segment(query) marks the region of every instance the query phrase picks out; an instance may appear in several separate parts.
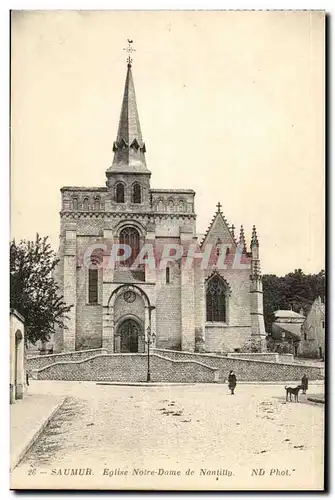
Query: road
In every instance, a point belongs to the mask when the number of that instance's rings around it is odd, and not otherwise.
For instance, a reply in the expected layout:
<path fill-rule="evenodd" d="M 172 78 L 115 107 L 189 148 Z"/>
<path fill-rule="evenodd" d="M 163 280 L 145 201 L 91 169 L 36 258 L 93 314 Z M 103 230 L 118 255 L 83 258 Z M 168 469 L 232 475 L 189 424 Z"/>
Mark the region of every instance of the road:
<path fill-rule="evenodd" d="M 99 385 L 91 382 L 32 381 L 30 390 L 40 393 L 59 394 L 66 397 L 64 404 L 13 473 L 12 483 L 42 486 L 84 488 L 91 487 L 116 489 L 121 488 L 212 488 L 216 489 L 245 488 L 266 489 L 270 487 L 282 489 L 297 489 L 322 488 L 324 406 L 308 402 L 306 396 L 300 395 L 300 403 L 286 402 L 284 386 L 239 384 L 234 396 L 230 395 L 226 385 L 203 384 L 150 387 Z M 324 388 L 310 385 L 310 393 L 322 392 Z M 79 469 L 68 477 L 65 469 Z"/>

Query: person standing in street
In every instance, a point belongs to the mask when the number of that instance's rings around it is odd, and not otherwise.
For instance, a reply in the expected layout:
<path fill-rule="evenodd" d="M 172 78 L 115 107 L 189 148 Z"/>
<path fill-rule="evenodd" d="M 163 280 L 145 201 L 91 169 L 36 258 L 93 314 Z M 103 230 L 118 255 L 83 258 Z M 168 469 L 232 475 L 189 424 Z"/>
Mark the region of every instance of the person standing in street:
<path fill-rule="evenodd" d="M 234 391 L 236 386 L 236 377 L 235 373 L 231 370 L 228 377 L 228 382 L 229 388 L 231 391 L 231 395 L 234 395 Z"/>
<path fill-rule="evenodd" d="M 304 393 L 305 395 L 308 388 L 308 379 L 306 375 L 307 374 L 304 374 L 301 380 L 301 386 L 303 391 L 303 395 Z"/>

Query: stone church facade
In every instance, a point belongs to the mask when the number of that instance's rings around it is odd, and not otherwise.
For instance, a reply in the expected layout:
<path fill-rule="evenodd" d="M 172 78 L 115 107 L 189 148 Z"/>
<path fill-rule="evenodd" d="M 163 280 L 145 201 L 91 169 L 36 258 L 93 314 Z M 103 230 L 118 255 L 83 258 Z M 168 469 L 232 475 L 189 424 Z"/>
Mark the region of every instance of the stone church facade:
<path fill-rule="evenodd" d="M 59 256 L 60 261 L 56 276 L 66 303 L 73 305 L 66 322 L 67 328 L 58 330 L 53 338 L 54 352 L 101 348 L 106 348 L 111 352 L 144 352 L 148 332 L 155 332 L 155 347 L 187 351 L 230 352 L 248 349 L 265 351 L 265 333 L 263 315 L 262 285 L 259 258 L 259 245 L 255 227 L 252 233 L 251 248 L 248 252 L 242 227 L 239 236 L 235 239 L 234 226 L 229 227 L 219 204 L 205 237 L 199 242 L 196 233 L 196 215 L 194 209 L 195 192 L 191 189 L 154 189 L 150 183 L 151 173 L 147 167 L 145 157 L 146 147 L 143 141 L 137 109 L 131 63 L 128 63 L 124 93 L 117 136 L 113 146 L 114 155 L 113 164 L 106 170 L 107 184 L 102 187 L 62 187 L 61 192 L 61 222 Z M 134 260 L 148 244 L 154 249 L 155 256 L 163 248 L 182 248 L 181 254 L 164 264 L 151 266 L 143 261 L 134 268 Z M 111 252 L 116 244 L 131 246 L 132 254 L 127 260 L 114 266 L 109 265 Z M 192 245 L 204 252 L 210 247 L 211 255 L 208 266 L 201 266 L 191 260 L 191 265 L 185 265 Z"/>

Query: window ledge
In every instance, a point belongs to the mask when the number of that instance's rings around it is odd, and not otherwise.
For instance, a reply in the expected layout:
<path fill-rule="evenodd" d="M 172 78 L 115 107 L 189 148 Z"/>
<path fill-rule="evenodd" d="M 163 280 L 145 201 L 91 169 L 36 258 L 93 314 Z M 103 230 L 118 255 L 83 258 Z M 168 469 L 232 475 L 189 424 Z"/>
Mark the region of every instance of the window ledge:
<path fill-rule="evenodd" d="M 218 327 L 229 327 L 230 325 L 228 323 L 224 322 L 214 322 L 206 321 L 205 324 L 205 326 Z"/>

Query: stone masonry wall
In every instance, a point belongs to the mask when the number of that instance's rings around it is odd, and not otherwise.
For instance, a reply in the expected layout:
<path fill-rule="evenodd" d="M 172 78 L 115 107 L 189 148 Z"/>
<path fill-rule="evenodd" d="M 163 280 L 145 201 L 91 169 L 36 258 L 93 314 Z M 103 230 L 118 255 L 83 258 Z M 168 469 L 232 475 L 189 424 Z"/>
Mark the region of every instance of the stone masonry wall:
<path fill-rule="evenodd" d="M 180 348 L 181 344 L 181 322 L 180 315 L 181 308 L 180 285 L 180 271 L 177 263 L 169 262 L 170 274 L 170 283 L 166 284 L 166 269 L 157 270 L 156 275 L 156 321 L 157 333 L 156 345 L 161 348 L 170 347 L 174 349 Z"/>
<path fill-rule="evenodd" d="M 234 370 L 238 381 L 291 381 L 295 380 L 299 381 L 305 373 L 310 380 L 322 380 L 323 378 L 321 367 L 283 363 L 276 363 L 268 361 L 263 361 L 231 358 L 224 356 L 219 356 L 208 354 L 189 353 L 178 351 L 160 350 L 155 348 L 155 352 L 175 360 L 197 360 L 209 366 L 215 367 L 219 369 L 219 379 L 227 379 L 230 370 Z"/>
<path fill-rule="evenodd" d="M 223 353 L 233 352 L 237 348 L 242 348 L 246 341 L 250 338 L 251 332 L 251 327 L 224 326 L 218 323 L 206 323 L 205 332 L 205 348 L 206 352 Z"/>
<path fill-rule="evenodd" d="M 111 354 L 107 355 L 99 355 L 82 361 L 72 362 L 58 362 L 40 369 L 33 371 L 33 378 L 44 380 L 76 380 L 134 382 L 141 382 L 146 381 L 147 373 L 147 356 L 143 354 Z M 151 357 L 151 382 L 214 382 L 218 380 L 218 370 L 198 362 L 192 361 L 175 361 L 153 354 Z"/>
<path fill-rule="evenodd" d="M 72 361 L 81 361 L 92 357 L 97 354 L 107 354 L 107 349 L 93 349 L 91 350 L 87 350 L 56 354 L 30 357 L 27 357 L 27 367 L 29 370 L 42 368 L 51 364 L 59 362 Z"/>
<path fill-rule="evenodd" d="M 81 258 L 87 247 L 93 240 L 89 237 L 77 236 L 77 264 L 80 262 L 80 267 L 77 265 L 77 298 L 76 331 L 76 350 L 89 349 L 96 349 L 102 347 L 102 269 L 98 271 L 98 292 L 99 304 L 88 304 L 88 269 L 82 265 Z"/>

